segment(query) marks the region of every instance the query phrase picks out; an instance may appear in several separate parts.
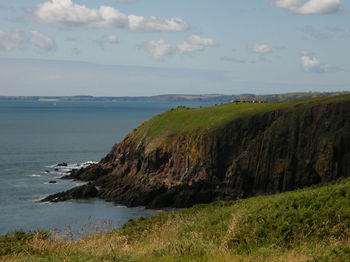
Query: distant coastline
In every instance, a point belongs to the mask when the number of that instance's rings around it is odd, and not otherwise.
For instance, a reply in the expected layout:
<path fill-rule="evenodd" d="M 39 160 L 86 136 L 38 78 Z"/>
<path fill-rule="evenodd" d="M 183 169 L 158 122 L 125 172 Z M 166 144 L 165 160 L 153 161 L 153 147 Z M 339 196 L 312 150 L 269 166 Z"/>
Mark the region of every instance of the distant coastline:
<path fill-rule="evenodd" d="M 52 98 L 39 98 L 38 101 L 43 102 L 56 102 L 60 101 L 60 99 Z"/>
<path fill-rule="evenodd" d="M 243 100 L 247 101 L 252 100 L 258 100 L 275 102 L 310 98 L 324 96 L 343 94 L 348 93 L 348 91 L 344 91 L 342 92 L 303 92 L 267 95 L 245 94 L 232 95 L 214 94 L 193 95 L 183 94 L 171 94 L 151 96 L 145 96 L 131 97 L 125 96 L 121 97 L 103 96 L 99 97 L 82 95 L 78 96 L 0 96 L 0 100 L 26 100 L 30 101 L 53 102 L 65 101 L 108 102 L 178 102 L 184 101 L 203 102 L 212 102 L 225 103 L 234 100 Z"/>

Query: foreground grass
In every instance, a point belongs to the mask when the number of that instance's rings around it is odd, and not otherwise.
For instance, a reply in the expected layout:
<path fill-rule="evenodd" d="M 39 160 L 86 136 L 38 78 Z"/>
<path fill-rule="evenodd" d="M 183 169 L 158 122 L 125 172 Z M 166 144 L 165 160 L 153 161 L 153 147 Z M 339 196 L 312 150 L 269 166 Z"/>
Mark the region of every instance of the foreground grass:
<path fill-rule="evenodd" d="M 198 205 L 192 208 L 163 214 L 150 218 L 141 218 L 127 223 L 123 228 L 107 234 L 94 236 L 74 242 L 65 242 L 49 238 L 46 232 L 29 233 L 23 232 L 17 232 L 0 237 L 0 260 L 5 261 L 350 261 L 350 177 L 325 185 L 297 191 L 268 196 L 263 196 L 234 201 L 218 202 L 206 205 Z"/>

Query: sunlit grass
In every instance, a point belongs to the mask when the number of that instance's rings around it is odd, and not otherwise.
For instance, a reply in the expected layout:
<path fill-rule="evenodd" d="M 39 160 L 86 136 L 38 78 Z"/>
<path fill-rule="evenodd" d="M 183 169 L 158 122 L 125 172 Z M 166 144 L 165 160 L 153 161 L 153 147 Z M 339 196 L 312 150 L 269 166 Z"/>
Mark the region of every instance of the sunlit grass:
<path fill-rule="evenodd" d="M 169 110 L 161 114 L 156 116 L 142 124 L 130 134 L 129 138 L 133 141 L 141 142 L 152 147 L 158 146 L 165 142 L 169 144 L 178 137 L 188 137 L 192 135 L 199 136 L 203 132 L 207 133 L 223 126 L 228 123 L 232 122 L 233 120 L 267 112 L 275 110 L 285 110 L 300 106 L 304 108 L 314 106 L 320 104 L 324 104 L 338 102 L 350 101 L 350 94 L 344 94 L 346 95 L 328 96 L 301 100 L 281 102 L 259 103 L 231 103 L 209 107 L 201 108 L 194 108 L 180 107 Z"/>
<path fill-rule="evenodd" d="M 35 232 L 31 233 L 19 232 L 0 237 L 0 259 L 4 261 L 349 261 L 350 257 L 350 177 L 326 185 L 274 195 L 256 197 L 234 201 L 222 201 L 204 205 L 197 205 L 192 208 L 162 214 L 149 218 L 141 218 L 130 221 L 122 228 L 109 233 L 84 238 L 78 241 L 64 241 L 53 238 L 49 238 L 45 232 Z"/>

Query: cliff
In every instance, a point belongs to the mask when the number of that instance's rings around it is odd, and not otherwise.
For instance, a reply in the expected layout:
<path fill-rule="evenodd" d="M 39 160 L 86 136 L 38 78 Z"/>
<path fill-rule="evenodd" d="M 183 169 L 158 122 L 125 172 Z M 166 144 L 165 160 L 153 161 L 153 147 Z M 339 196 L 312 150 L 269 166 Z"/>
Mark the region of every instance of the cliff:
<path fill-rule="evenodd" d="M 295 189 L 323 182 L 331 181 L 342 176 L 349 177 L 350 163 L 350 94 L 297 101 L 264 104 L 234 103 L 206 108 L 191 109 L 182 107 L 170 110 L 147 121 L 134 130 L 120 143 L 113 146 L 111 152 L 97 164 L 72 172 L 67 178 L 88 181 L 98 188 L 97 196 L 108 201 L 112 201 L 129 206 L 168 207 L 187 207 L 199 203 L 204 203 L 219 200 L 234 199 L 256 195 L 276 193 Z"/>

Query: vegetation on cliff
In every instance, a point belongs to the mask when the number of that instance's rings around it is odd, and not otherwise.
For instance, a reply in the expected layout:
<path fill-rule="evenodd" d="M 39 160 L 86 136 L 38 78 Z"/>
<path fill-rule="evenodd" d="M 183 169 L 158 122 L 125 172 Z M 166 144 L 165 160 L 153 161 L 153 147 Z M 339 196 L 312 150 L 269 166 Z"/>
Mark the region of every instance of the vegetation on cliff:
<path fill-rule="evenodd" d="M 187 137 L 191 135 L 197 137 L 204 133 L 216 132 L 220 132 L 222 127 L 224 127 L 229 123 L 237 119 L 246 119 L 254 115 L 261 114 L 277 110 L 287 109 L 286 112 L 295 111 L 299 108 L 306 109 L 322 104 L 346 102 L 350 102 L 350 94 L 340 95 L 314 98 L 312 99 L 285 101 L 281 102 L 255 103 L 242 102 L 238 103 L 229 103 L 212 107 L 196 108 L 189 108 L 182 106 L 169 110 L 164 113 L 157 116 L 142 124 L 129 135 L 127 142 L 136 143 L 143 143 L 147 146 L 160 146 L 158 145 L 169 146 L 175 140 L 180 137 Z"/>
<path fill-rule="evenodd" d="M 0 260 L 9 261 L 221 261 L 350 261 L 350 178 L 341 178 L 334 182 L 300 190 L 267 196 L 255 197 L 233 201 L 221 201 L 208 204 L 197 205 L 192 208 L 165 213 L 149 218 L 141 218 L 129 222 L 120 229 L 107 234 L 93 236 L 76 241 L 63 242 L 48 237 L 46 232 L 31 233 L 19 232 L 0 237 Z"/>

